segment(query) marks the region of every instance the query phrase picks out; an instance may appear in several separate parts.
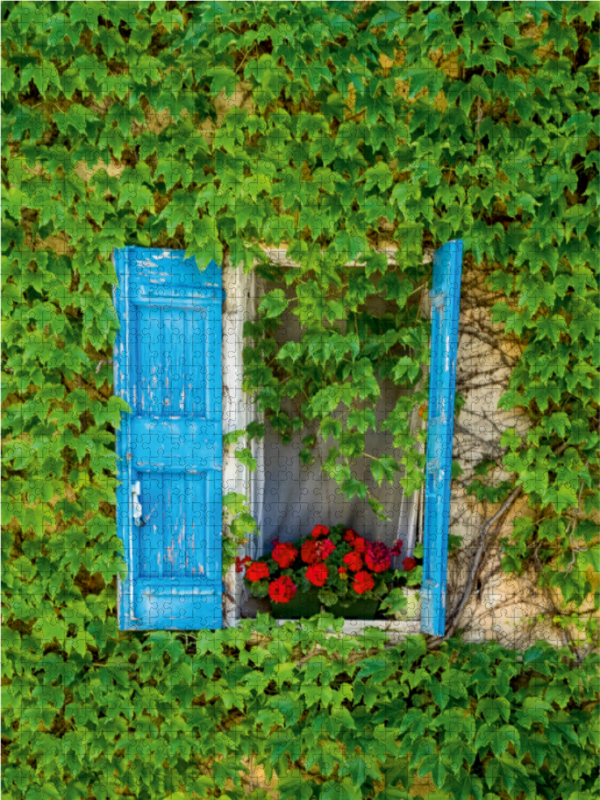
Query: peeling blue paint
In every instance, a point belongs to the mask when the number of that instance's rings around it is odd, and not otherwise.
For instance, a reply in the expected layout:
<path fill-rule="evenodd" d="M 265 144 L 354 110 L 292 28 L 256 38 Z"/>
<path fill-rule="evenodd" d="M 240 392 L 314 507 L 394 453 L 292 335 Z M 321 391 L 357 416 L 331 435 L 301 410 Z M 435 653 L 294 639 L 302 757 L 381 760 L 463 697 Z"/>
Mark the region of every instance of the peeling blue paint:
<path fill-rule="evenodd" d="M 117 441 L 120 486 L 117 491 L 117 528 L 125 547 L 128 575 L 119 588 L 119 627 L 123 630 L 164 629 L 214 629 L 222 627 L 222 385 L 221 355 L 223 290 L 220 268 L 213 260 L 203 273 L 184 252 L 129 247 L 115 251 L 114 260 L 119 285 L 115 292 L 115 305 L 121 326 L 114 350 L 115 392 L 129 404 L 132 413 L 123 415 Z"/>
<path fill-rule="evenodd" d="M 450 490 L 453 440 L 455 392 L 463 245 L 461 239 L 447 243 L 434 253 L 433 268 L 431 348 L 425 500 L 424 549 L 421 624 L 421 632 L 442 636 L 445 632 Z"/>

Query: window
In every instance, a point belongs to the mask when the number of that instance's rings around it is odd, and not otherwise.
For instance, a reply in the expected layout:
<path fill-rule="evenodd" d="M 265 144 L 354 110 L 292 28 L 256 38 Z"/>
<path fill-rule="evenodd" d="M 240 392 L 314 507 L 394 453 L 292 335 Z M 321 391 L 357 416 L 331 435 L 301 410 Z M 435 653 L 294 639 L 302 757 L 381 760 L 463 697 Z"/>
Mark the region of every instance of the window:
<path fill-rule="evenodd" d="M 120 466 L 117 511 L 118 530 L 125 547 L 128 575 L 119 587 L 119 622 L 121 629 L 213 629 L 222 627 L 221 506 L 223 489 L 249 495 L 264 538 L 256 545 L 263 548 L 284 514 L 295 513 L 292 494 L 303 481 L 298 466 L 290 464 L 283 477 L 276 437 L 254 450 L 260 467 L 252 477 L 235 459 L 223 458 L 222 433 L 244 427 L 256 414 L 241 395 L 241 347 L 243 322 L 255 293 L 254 276 L 245 276 L 238 270 L 227 276 L 224 293 L 221 270 L 213 261 L 203 273 L 180 251 L 131 248 L 115 251 L 115 265 L 119 282 L 114 301 L 122 327 L 115 348 L 115 392 L 127 401 L 133 413 L 124 415 L 117 443 Z M 462 241 L 449 242 L 434 254 L 434 281 L 432 293 L 432 351 L 424 526 L 424 567 L 422 631 L 440 635 L 444 627 L 451 460 Z M 393 523 L 375 532 L 382 540 L 399 537 L 414 543 L 416 506 L 414 497 L 397 499 Z M 233 608 L 226 602 L 226 623 L 234 622 Z M 339 507 L 337 515 L 361 510 Z M 341 502 L 327 496 L 322 502 Z M 304 531 L 292 531 L 294 539 Z"/>

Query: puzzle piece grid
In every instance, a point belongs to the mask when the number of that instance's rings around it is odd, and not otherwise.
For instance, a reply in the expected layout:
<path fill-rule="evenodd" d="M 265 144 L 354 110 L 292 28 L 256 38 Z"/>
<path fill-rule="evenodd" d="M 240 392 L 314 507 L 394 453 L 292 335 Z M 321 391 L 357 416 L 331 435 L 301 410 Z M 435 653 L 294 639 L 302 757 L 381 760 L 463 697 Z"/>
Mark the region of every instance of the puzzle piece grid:
<path fill-rule="evenodd" d="M 198 304 L 157 317 L 137 311 L 137 333 L 131 343 L 142 353 L 135 370 L 136 399 L 147 404 L 148 415 L 157 418 L 156 409 L 176 410 L 184 422 L 172 420 L 172 413 L 131 434 L 134 445 L 154 463 L 169 464 L 168 472 L 148 472 L 123 506 L 137 523 L 140 547 L 137 556 L 141 587 L 149 587 L 153 578 L 169 578 L 173 594 L 185 581 L 207 576 L 220 585 L 221 547 L 210 544 L 204 532 L 212 526 L 221 527 L 221 500 L 217 485 L 227 466 L 218 462 L 222 455 L 215 421 L 222 413 L 221 398 L 215 397 L 211 421 L 207 391 L 212 376 L 205 363 L 209 335 L 206 329 L 206 310 Z M 407 503 L 397 487 L 383 490 L 384 501 L 392 516 L 390 524 L 373 522 L 363 502 L 343 502 L 333 482 L 326 480 L 316 467 L 302 468 L 297 457 L 302 445 L 297 439 L 286 445 L 270 425 L 259 450 L 252 453 L 260 456 L 259 474 L 253 477 L 237 474 L 230 487 L 252 482 L 255 494 L 254 510 L 260 521 L 261 535 L 249 543 L 248 552 L 254 557 L 273 545 L 274 539 L 289 541 L 310 530 L 315 524 L 345 524 L 390 543 L 398 536 L 405 541 L 403 556 L 409 554 L 423 532 L 423 495 Z M 479 451 L 478 439 L 483 440 L 483 450 L 490 449 L 489 420 L 494 424 L 495 395 L 475 392 L 475 400 L 467 405 L 457 440 L 463 458 L 474 462 Z M 468 365 L 465 352 L 459 354 L 459 370 L 499 371 L 497 363 L 489 363 L 471 346 Z M 389 434 L 368 434 L 369 452 L 376 456 L 394 451 Z M 238 322 L 250 321 L 255 314 L 247 308 L 260 302 L 261 294 L 248 298 L 247 294 L 236 298 Z M 377 405 L 377 422 L 387 415 L 397 400 L 394 388 L 383 386 L 381 403 Z M 206 628 L 214 618 L 214 601 L 206 615 L 204 598 L 193 601 Z M 239 336 L 226 355 L 239 372 L 241 357 Z M 528 425 L 522 418 L 503 416 L 502 425 L 511 421 L 518 431 L 525 431 Z M 197 466 L 190 477 L 188 455 L 180 455 L 191 447 Z M 134 754 L 139 745 L 123 733 L 123 742 Z M 450 734 L 460 733 L 463 726 L 458 721 L 447 729 Z M 168 756 L 166 748 L 158 747 L 153 755 L 159 759 Z M 287 321 L 289 340 L 294 341 L 297 333 Z M 355 475 L 365 476 L 365 463 L 357 465 Z M 466 504 L 454 509 L 459 516 L 465 514 Z M 166 298 L 164 308 L 173 309 L 171 296 Z M 118 710 L 108 699 L 106 708 L 109 712 Z M 92 737 L 82 745 L 93 751 Z M 52 663 L 42 662 L 51 677 Z M 115 667 L 126 667 L 126 662 L 115 661 Z M 250 405 L 239 415 L 253 413 Z M 323 760 L 327 760 L 328 747 L 323 747 Z M 438 456 L 448 451 L 440 445 Z M 294 736 L 290 733 L 287 741 L 292 745 Z M 112 780 L 107 771 L 106 784 Z M 239 465 L 232 472 L 241 473 Z M 180 619 L 188 612 L 182 609 Z"/>

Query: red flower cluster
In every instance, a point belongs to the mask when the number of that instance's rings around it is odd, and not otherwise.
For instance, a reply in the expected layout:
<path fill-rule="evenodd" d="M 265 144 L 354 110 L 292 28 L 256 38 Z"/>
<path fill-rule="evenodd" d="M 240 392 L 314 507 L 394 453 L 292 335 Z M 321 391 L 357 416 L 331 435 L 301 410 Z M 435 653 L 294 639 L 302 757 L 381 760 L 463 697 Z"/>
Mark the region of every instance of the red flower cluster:
<path fill-rule="evenodd" d="M 365 562 L 368 568 L 377 573 L 385 571 L 391 567 L 391 559 L 390 550 L 383 542 L 374 542 L 369 544 L 365 557 Z"/>
<path fill-rule="evenodd" d="M 277 603 L 287 603 L 296 595 L 297 588 L 289 576 L 282 576 L 272 582 L 269 586 L 269 595 L 272 600 Z"/>
<path fill-rule="evenodd" d="M 375 586 L 375 582 L 371 574 L 365 571 L 360 571 L 355 574 L 354 579 L 353 588 L 356 593 L 360 595 L 372 590 Z"/>
<path fill-rule="evenodd" d="M 337 547 L 328 538 L 320 541 L 309 540 L 302 545 L 301 552 L 302 560 L 308 564 L 325 561 L 328 557 Z"/>
<path fill-rule="evenodd" d="M 272 553 L 272 557 L 281 569 L 287 569 L 293 564 L 298 554 L 298 550 L 290 543 L 278 543 L 275 546 Z"/>
<path fill-rule="evenodd" d="M 256 561 L 251 563 L 246 570 L 246 578 L 253 583 L 269 577 L 270 573 L 268 565 L 263 562 Z"/>
<path fill-rule="evenodd" d="M 353 572 L 357 572 L 363 568 L 363 562 L 362 558 L 359 553 L 355 552 L 350 552 L 344 556 L 343 561 Z"/>
<path fill-rule="evenodd" d="M 344 525 L 335 525 L 331 530 L 323 525 L 316 525 L 309 535 L 294 543 L 275 541 L 271 555 L 263 557 L 261 561 L 252 562 L 248 557 L 236 560 L 236 569 L 242 572 L 245 566 L 248 584 L 255 596 L 260 597 L 267 595 L 276 603 L 289 603 L 298 591 L 307 592 L 310 587 L 325 588 L 328 595 L 339 598 L 346 605 L 353 600 L 353 593 L 360 596 L 373 592 L 377 584 L 380 590 L 397 576 L 388 572 L 392 567 L 392 559 L 400 554 L 403 542 L 397 541 L 391 548 L 381 542 L 372 542 L 359 535 L 354 529 L 344 529 Z M 403 563 L 405 571 L 410 571 L 418 565 L 414 558 L 406 558 Z"/>
<path fill-rule="evenodd" d="M 347 529 L 343 537 L 345 541 L 349 543 L 352 548 L 359 554 L 363 555 L 367 552 L 368 542 L 364 538 L 360 536 L 352 529 Z"/>
<path fill-rule="evenodd" d="M 245 556 L 243 559 L 236 556 L 235 563 L 236 569 L 236 573 L 243 573 L 246 565 L 247 564 L 252 562 L 252 560 L 249 556 Z"/>
<path fill-rule="evenodd" d="M 390 554 L 395 557 L 399 556 L 402 548 L 402 544 L 403 544 L 401 540 L 396 540 L 396 541 L 390 551 Z"/>
<path fill-rule="evenodd" d="M 326 582 L 328 577 L 328 570 L 325 564 L 321 563 L 313 564 L 306 569 L 306 577 L 310 582 L 312 584 L 321 588 Z"/>

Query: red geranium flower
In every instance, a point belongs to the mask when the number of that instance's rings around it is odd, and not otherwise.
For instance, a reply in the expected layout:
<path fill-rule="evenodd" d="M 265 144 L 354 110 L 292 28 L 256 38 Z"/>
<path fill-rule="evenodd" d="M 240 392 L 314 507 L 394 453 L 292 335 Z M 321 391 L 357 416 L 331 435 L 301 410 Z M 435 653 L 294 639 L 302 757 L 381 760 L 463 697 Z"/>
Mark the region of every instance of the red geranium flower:
<path fill-rule="evenodd" d="M 343 536 L 344 541 L 345 541 L 351 544 L 353 543 L 355 537 L 358 536 L 357 532 L 353 529 L 346 529 L 346 530 Z"/>
<path fill-rule="evenodd" d="M 291 543 L 278 543 L 273 550 L 272 557 L 282 570 L 291 566 L 297 557 L 298 551 Z"/>
<path fill-rule="evenodd" d="M 315 539 L 323 536 L 327 536 L 329 533 L 329 528 L 323 525 L 318 525 L 314 527 L 310 535 Z"/>
<path fill-rule="evenodd" d="M 365 557 L 365 561 L 370 570 L 377 572 L 382 572 L 390 568 L 391 564 L 391 558 L 387 546 L 381 542 L 374 542 L 369 545 Z"/>
<path fill-rule="evenodd" d="M 326 583 L 328 576 L 328 571 L 326 565 L 322 563 L 314 564 L 308 567 L 306 571 L 306 577 L 313 585 L 321 587 Z"/>
<path fill-rule="evenodd" d="M 310 564 L 314 563 L 318 559 L 317 550 L 317 542 L 312 540 L 308 540 L 302 545 L 301 550 L 301 555 L 302 559 L 305 563 Z"/>
<path fill-rule="evenodd" d="M 402 563 L 405 571 L 411 571 L 417 566 L 417 562 L 415 558 L 411 557 L 407 557 Z"/>
<path fill-rule="evenodd" d="M 346 567 L 340 567 L 338 568 L 338 572 L 339 574 L 341 579 L 347 579 L 348 575 L 348 571 Z"/>
<path fill-rule="evenodd" d="M 403 544 L 401 540 L 396 540 L 396 541 L 390 551 L 390 555 L 395 556 L 399 556 L 402 548 L 402 544 Z"/>
<path fill-rule="evenodd" d="M 324 561 L 336 549 L 336 545 L 329 539 L 325 539 L 317 543 L 317 547 L 320 559 Z"/>
<path fill-rule="evenodd" d="M 287 603 L 296 595 L 296 586 L 289 576 L 283 576 L 270 583 L 269 588 L 269 595 L 272 600 L 277 603 Z"/>
<path fill-rule="evenodd" d="M 310 539 L 302 545 L 301 550 L 302 559 L 305 563 L 310 564 L 326 560 L 329 555 L 336 549 L 336 547 L 331 540 L 327 539 L 320 541 L 315 541 Z"/>
<path fill-rule="evenodd" d="M 344 556 L 343 561 L 353 572 L 359 572 L 363 567 L 363 561 L 361 557 L 358 553 L 354 552 L 350 552 Z"/>
<path fill-rule="evenodd" d="M 357 553 L 363 554 L 367 551 L 368 542 L 362 537 L 356 535 L 352 542 L 352 546 Z"/>
<path fill-rule="evenodd" d="M 242 560 L 240 557 L 236 556 L 235 563 L 236 561 L 236 573 L 242 573 L 247 563 L 249 563 L 253 560 L 249 556 L 245 556 Z"/>
<path fill-rule="evenodd" d="M 374 580 L 371 574 L 365 571 L 359 571 L 354 577 L 353 589 L 360 595 L 372 590 L 374 588 L 375 584 Z"/>
<path fill-rule="evenodd" d="M 268 565 L 263 562 L 253 562 L 246 568 L 246 576 L 249 581 L 254 582 L 259 581 L 265 578 L 268 578 L 270 573 Z"/>

